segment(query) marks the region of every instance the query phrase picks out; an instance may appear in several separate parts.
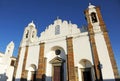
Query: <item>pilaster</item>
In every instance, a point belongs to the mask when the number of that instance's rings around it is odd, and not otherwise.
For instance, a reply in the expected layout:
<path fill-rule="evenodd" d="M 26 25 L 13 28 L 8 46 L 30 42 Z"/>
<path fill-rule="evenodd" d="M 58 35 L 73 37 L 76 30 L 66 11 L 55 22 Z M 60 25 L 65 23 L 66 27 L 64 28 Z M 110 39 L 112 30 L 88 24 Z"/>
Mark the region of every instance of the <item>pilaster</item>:
<path fill-rule="evenodd" d="M 117 80 L 119 76 L 119 75 L 116 62 L 114 56 L 114 55 L 110 41 L 109 37 L 105 24 L 103 20 L 100 12 L 100 8 L 98 6 L 96 9 L 98 15 L 99 21 L 100 19 L 100 24 L 99 24 L 103 33 L 104 38 L 107 48 L 109 56 L 111 62 L 114 75 L 114 76 L 116 80 L 117 81 Z"/>
<path fill-rule="evenodd" d="M 20 58 L 21 46 L 19 49 L 18 55 L 18 59 L 17 57 L 16 62 L 14 72 L 13 81 L 15 81 L 15 79 L 18 67 L 18 63 Z"/>
<path fill-rule="evenodd" d="M 73 47 L 73 43 L 72 45 L 73 41 L 72 43 L 72 37 L 68 37 L 70 38 L 67 38 L 67 51 L 68 55 L 67 60 L 68 65 L 67 63 L 68 67 L 67 65 L 68 69 L 68 81 L 76 81 L 75 73 L 74 60 Z"/>
<path fill-rule="evenodd" d="M 44 49 L 45 45 L 44 47 L 45 43 L 40 43 L 40 47 L 39 58 L 38 71 L 37 69 L 36 81 L 45 81 L 45 62 L 44 53 Z"/>
<path fill-rule="evenodd" d="M 27 60 L 28 52 L 28 48 L 30 47 L 26 46 L 25 54 L 24 57 L 23 64 L 21 77 L 20 81 L 27 81 L 27 72 L 28 74 L 27 70 L 25 70 Z"/>

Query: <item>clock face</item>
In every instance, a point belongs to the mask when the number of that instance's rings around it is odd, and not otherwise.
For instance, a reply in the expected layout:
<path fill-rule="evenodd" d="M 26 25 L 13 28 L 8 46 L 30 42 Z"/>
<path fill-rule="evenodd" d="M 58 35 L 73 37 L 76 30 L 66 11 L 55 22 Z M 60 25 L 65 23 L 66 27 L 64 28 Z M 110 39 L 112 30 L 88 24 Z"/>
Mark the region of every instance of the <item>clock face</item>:
<path fill-rule="evenodd" d="M 55 35 L 61 34 L 60 33 L 60 25 L 56 25 L 55 30 Z"/>

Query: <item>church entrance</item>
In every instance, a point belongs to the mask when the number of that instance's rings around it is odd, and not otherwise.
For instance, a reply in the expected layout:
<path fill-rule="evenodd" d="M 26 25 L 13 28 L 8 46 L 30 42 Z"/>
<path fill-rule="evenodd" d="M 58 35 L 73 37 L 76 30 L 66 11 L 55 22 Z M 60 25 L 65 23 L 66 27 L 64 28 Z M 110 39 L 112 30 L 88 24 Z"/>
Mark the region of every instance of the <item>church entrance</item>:
<path fill-rule="evenodd" d="M 80 70 L 81 70 L 82 77 L 81 75 L 82 78 L 82 81 L 93 81 L 94 77 L 93 79 L 93 75 L 92 64 L 89 60 L 85 59 L 81 59 L 83 60 L 80 60 L 80 65 L 82 66 Z"/>
<path fill-rule="evenodd" d="M 54 81 L 62 81 L 62 73 L 61 68 L 62 70 L 61 66 L 54 66 Z"/>
<path fill-rule="evenodd" d="M 92 77 L 90 69 L 86 68 L 83 72 L 83 81 L 92 81 L 91 75 Z"/>
<path fill-rule="evenodd" d="M 63 67 L 64 63 L 63 65 L 64 61 L 63 59 L 59 57 L 55 57 L 55 58 L 50 61 L 50 62 L 52 65 L 52 81 L 64 81 L 64 77 L 63 79 L 64 75 L 63 77 L 64 71 Z"/>

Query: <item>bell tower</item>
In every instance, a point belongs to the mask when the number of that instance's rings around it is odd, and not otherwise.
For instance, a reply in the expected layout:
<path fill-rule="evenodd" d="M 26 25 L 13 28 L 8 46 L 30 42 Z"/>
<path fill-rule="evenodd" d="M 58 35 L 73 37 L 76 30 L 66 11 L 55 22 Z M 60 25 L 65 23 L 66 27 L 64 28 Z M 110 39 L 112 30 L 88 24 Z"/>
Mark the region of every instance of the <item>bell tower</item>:
<path fill-rule="evenodd" d="M 12 56 L 14 48 L 14 44 L 13 41 L 11 41 L 6 48 L 5 54 L 9 56 Z"/>
<path fill-rule="evenodd" d="M 100 7 L 95 7 L 97 6 L 91 5 L 89 2 L 89 5 L 87 9 L 86 9 L 84 13 L 85 13 L 85 15 L 88 25 L 88 30 L 90 42 L 93 55 L 94 66 L 95 74 L 95 80 L 102 80 L 106 78 L 109 78 L 107 77 L 103 77 L 106 75 L 101 73 L 108 72 L 104 70 L 105 69 L 107 69 L 107 65 L 106 67 L 105 62 L 104 60 L 106 60 L 105 58 L 108 57 L 108 60 L 111 60 L 106 63 L 110 63 L 111 71 L 114 74 L 110 76 L 116 79 L 114 80 L 117 81 L 118 75 L 118 71 L 116 63 L 114 56 L 114 53 L 113 53 L 110 41 L 106 27 L 105 23 L 104 22 L 100 11 Z M 107 48 L 103 51 L 99 50 L 102 48 Z M 100 65 L 104 66 L 103 69 L 101 67 L 100 66 Z M 104 59 L 103 57 L 104 55 L 105 57 Z"/>
<path fill-rule="evenodd" d="M 33 63 L 29 61 L 26 60 L 30 59 L 30 58 L 35 56 L 35 54 L 37 55 L 39 53 L 35 53 L 36 52 L 38 52 L 38 50 L 34 52 L 34 53 L 32 52 L 33 53 L 29 52 L 31 48 L 32 51 L 33 49 L 36 50 L 34 47 L 34 46 L 39 44 L 35 43 L 38 41 L 37 30 L 35 25 L 33 21 L 26 26 L 28 27 L 25 27 L 22 40 L 20 46 L 19 47 L 18 58 L 16 63 L 15 74 L 14 72 L 15 81 L 25 81 L 30 78 L 27 78 L 28 74 L 28 69 L 25 69 L 28 67 L 26 66 L 30 64 L 28 63 Z M 17 80 L 18 79 L 20 80 Z"/>
<path fill-rule="evenodd" d="M 86 19 L 88 23 L 89 29 L 92 27 L 94 33 L 102 31 L 103 32 L 104 31 L 105 33 L 106 29 L 105 24 L 102 17 L 100 10 L 100 7 L 97 7 L 93 5 L 92 6 L 90 2 L 87 10 L 85 10 L 85 13 Z"/>
<path fill-rule="evenodd" d="M 22 41 L 21 40 L 21 45 L 28 45 L 30 43 L 37 41 L 37 37 L 38 39 L 37 34 L 37 30 L 35 25 L 33 21 L 31 23 L 30 22 L 26 28 L 25 28 Z"/>

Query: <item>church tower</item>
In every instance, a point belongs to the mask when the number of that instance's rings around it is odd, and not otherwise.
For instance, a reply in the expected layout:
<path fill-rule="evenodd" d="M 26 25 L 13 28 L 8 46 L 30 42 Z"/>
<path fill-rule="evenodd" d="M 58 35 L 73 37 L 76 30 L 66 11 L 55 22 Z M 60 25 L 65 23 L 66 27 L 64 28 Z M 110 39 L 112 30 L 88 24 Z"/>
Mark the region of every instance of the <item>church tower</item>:
<path fill-rule="evenodd" d="M 36 30 L 35 25 L 32 20 L 31 24 L 30 22 L 26 28 L 25 28 L 22 41 L 21 44 L 21 46 L 25 45 L 29 45 L 27 44 L 32 43 L 36 41 L 38 37 L 37 36 L 37 28 Z"/>
<path fill-rule="evenodd" d="M 98 80 L 108 79 L 109 77 L 109 80 L 113 78 L 115 78 L 115 81 L 117 81 L 118 77 L 118 72 L 116 63 L 112 49 L 110 42 L 110 40 L 108 34 L 108 30 L 107 32 L 106 26 L 103 20 L 100 10 L 100 8 L 93 5 L 89 4 L 88 9 L 86 9 L 84 13 L 85 13 L 86 18 L 88 25 L 89 38 L 90 38 L 91 47 L 93 54 L 94 65 L 95 75 L 95 79 Z M 112 73 L 110 76 L 109 72 L 111 71 L 113 72 L 113 76 Z M 109 70 L 107 69 L 108 67 L 109 69 Z M 108 74 L 105 74 L 106 73 Z"/>
<path fill-rule="evenodd" d="M 5 54 L 8 56 L 12 56 L 14 48 L 14 44 L 12 40 L 7 46 L 6 49 Z"/>
<path fill-rule="evenodd" d="M 37 34 L 37 30 L 35 24 L 33 22 L 32 20 L 31 24 L 30 22 L 27 27 L 26 26 L 23 34 L 23 37 L 19 48 L 18 57 L 16 64 L 15 73 L 14 72 L 15 81 L 25 81 L 30 79 L 34 77 L 31 77 L 31 75 L 35 76 L 34 75 L 36 71 L 36 67 L 38 64 L 37 65 L 38 61 L 38 52 L 39 52 L 38 50 L 39 46 L 38 46 L 39 44 L 37 43 L 38 39 Z M 34 45 L 38 45 L 34 47 L 33 47 Z M 33 52 L 30 51 L 33 50 Z M 35 58 L 32 58 L 33 57 Z"/>

